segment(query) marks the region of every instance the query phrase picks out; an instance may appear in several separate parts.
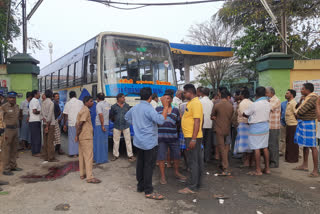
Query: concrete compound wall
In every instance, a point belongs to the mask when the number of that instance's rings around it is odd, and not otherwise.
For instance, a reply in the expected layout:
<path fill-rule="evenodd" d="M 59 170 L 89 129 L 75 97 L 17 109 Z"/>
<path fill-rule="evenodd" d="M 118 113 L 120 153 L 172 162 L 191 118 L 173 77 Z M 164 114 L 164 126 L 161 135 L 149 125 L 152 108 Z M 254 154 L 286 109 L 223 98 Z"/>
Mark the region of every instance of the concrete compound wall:
<path fill-rule="evenodd" d="M 290 72 L 290 87 L 293 87 L 293 82 L 296 81 L 315 80 L 320 79 L 320 59 L 316 59 L 318 60 L 295 60 L 294 63 L 294 67 Z"/>

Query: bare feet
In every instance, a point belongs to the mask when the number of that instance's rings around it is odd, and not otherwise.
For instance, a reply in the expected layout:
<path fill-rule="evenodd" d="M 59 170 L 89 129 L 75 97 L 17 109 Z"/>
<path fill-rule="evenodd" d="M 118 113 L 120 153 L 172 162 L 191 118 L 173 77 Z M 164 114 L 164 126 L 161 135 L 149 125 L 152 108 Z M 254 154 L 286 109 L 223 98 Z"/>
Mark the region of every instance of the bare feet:
<path fill-rule="evenodd" d="M 168 183 L 167 182 L 165 178 L 160 178 L 160 184 L 164 185 Z"/>
<path fill-rule="evenodd" d="M 188 188 L 185 188 L 180 190 L 179 189 L 178 193 L 183 194 L 194 194 L 196 193 Z"/>
<path fill-rule="evenodd" d="M 261 172 L 253 171 L 252 172 L 248 172 L 247 174 L 253 176 L 261 176 L 264 174 L 260 171 Z"/>
<path fill-rule="evenodd" d="M 308 171 L 308 167 L 300 166 L 296 166 L 298 167 L 293 168 L 293 170 L 304 171 Z"/>
<path fill-rule="evenodd" d="M 271 173 L 270 169 L 265 169 L 267 168 L 263 169 L 262 173 L 263 172 L 265 174 L 266 174 L 270 175 Z"/>

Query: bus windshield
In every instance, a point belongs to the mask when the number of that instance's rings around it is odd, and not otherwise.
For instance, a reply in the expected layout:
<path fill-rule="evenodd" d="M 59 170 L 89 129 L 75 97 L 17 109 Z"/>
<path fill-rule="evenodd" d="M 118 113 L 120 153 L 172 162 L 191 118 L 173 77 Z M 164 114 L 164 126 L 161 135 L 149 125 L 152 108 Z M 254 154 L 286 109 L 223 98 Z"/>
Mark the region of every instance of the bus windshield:
<path fill-rule="evenodd" d="M 102 40 L 102 69 L 103 80 L 105 85 L 124 84 L 140 84 L 176 86 L 174 70 L 170 53 L 169 45 L 163 42 L 144 39 L 112 36 L 105 36 Z"/>

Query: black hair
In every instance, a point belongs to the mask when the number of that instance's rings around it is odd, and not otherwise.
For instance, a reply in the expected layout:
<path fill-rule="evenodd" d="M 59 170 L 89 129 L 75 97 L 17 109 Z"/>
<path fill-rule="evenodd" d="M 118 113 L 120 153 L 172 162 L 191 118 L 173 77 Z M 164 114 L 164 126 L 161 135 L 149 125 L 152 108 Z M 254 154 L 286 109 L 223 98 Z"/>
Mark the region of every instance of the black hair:
<path fill-rule="evenodd" d="M 241 94 L 244 98 L 248 99 L 250 97 L 250 93 L 248 89 L 243 89 L 245 90 L 240 91 L 240 96 Z"/>
<path fill-rule="evenodd" d="M 241 92 L 241 90 L 236 90 L 235 93 L 236 96 L 239 96 Z"/>
<path fill-rule="evenodd" d="M 35 97 L 38 93 L 40 91 L 36 90 L 34 90 L 31 92 L 33 97 Z"/>
<path fill-rule="evenodd" d="M 48 89 L 46 91 L 45 89 L 45 94 L 46 98 L 50 98 L 51 99 L 53 95 L 53 94 L 52 90 Z"/>
<path fill-rule="evenodd" d="M 185 84 L 187 85 L 183 85 L 185 86 L 183 87 L 185 91 L 187 91 L 193 93 L 195 95 L 196 94 L 196 90 L 194 85 L 192 84 Z"/>
<path fill-rule="evenodd" d="M 86 103 L 91 99 L 94 99 L 90 96 L 85 96 L 83 99 L 83 103 L 85 104 Z"/>
<path fill-rule="evenodd" d="M 262 97 L 266 96 L 266 88 L 262 86 L 260 86 L 256 88 L 256 96 L 261 97 Z"/>
<path fill-rule="evenodd" d="M 230 93 L 226 90 L 222 90 L 220 93 L 221 95 L 222 100 L 223 99 L 228 98 L 229 95 L 230 97 Z"/>
<path fill-rule="evenodd" d="M 164 95 L 167 95 L 171 97 L 172 99 L 173 97 L 175 92 L 173 92 L 175 91 L 171 89 L 167 89 L 167 91 L 166 89 Z"/>
<path fill-rule="evenodd" d="M 140 96 L 141 100 L 144 100 L 145 101 L 149 99 L 152 95 L 152 89 L 149 87 L 145 87 L 141 89 L 140 92 Z"/>
<path fill-rule="evenodd" d="M 59 93 L 53 93 L 53 97 L 54 99 L 56 95 L 59 95 Z"/>
<path fill-rule="evenodd" d="M 314 85 L 311 83 L 304 83 L 303 85 L 305 88 L 306 89 L 310 91 L 310 92 L 314 92 Z"/>
<path fill-rule="evenodd" d="M 119 93 L 116 97 L 117 101 L 118 100 L 125 95 L 123 93 Z"/>
<path fill-rule="evenodd" d="M 227 87 L 222 86 L 218 88 L 219 92 L 224 91 L 222 90 L 227 90 Z"/>
<path fill-rule="evenodd" d="M 203 92 L 202 91 L 202 89 L 205 87 L 200 86 L 195 90 Z"/>
<path fill-rule="evenodd" d="M 32 92 L 27 92 L 26 94 L 26 98 L 33 97 Z"/>
<path fill-rule="evenodd" d="M 152 100 L 156 99 L 157 97 L 158 99 L 158 95 L 155 93 L 154 93 L 150 96 L 152 96 Z"/>
<path fill-rule="evenodd" d="M 97 96 L 97 98 L 100 100 L 104 100 L 105 98 L 105 94 L 101 92 L 102 93 L 98 93 Z"/>
<path fill-rule="evenodd" d="M 69 97 L 70 99 L 76 97 L 77 96 L 75 91 L 70 91 L 69 93 Z"/>
<path fill-rule="evenodd" d="M 209 96 L 210 94 L 210 89 L 206 87 L 204 88 L 202 88 L 201 91 L 205 96 Z"/>
<path fill-rule="evenodd" d="M 292 94 L 295 99 L 296 96 L 296 91 L 292 89 L 288 89 L 288 91 Z"/>

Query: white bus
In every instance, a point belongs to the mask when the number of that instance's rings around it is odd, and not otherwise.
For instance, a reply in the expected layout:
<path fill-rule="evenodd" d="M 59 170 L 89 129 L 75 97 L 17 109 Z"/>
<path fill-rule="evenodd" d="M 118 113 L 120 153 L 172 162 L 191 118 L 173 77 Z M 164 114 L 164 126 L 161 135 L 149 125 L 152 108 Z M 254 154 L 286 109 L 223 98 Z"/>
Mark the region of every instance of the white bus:
<path fill-rule="evenodd" d="M 177 86 L 169 42 L 168 40 L 154 37 L 122 33 L 108 32 L 103 32 L 73 50 L 47 66 L 41 69 L 39 79 L 39 90 L 43 92 L 47 89 L 51 89 L 60 94 L 60 99 L 64 104 L 68 99 L 68 91 L 76 91 L 78 97 L 89 95 L 96 97 L 97 93 L 102 92 L 106 93 L 106 98 L 111 104 L 115 103 L 115 96 L 119 93 L 124 93 L 127 97 L 127 102 L 132 106 L 136 104 L 139 96 L 140 89 L 144 87 L 149 87 L 161 97 L 166 89 L 170 89 L 177 90 Z"/>

